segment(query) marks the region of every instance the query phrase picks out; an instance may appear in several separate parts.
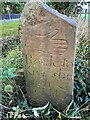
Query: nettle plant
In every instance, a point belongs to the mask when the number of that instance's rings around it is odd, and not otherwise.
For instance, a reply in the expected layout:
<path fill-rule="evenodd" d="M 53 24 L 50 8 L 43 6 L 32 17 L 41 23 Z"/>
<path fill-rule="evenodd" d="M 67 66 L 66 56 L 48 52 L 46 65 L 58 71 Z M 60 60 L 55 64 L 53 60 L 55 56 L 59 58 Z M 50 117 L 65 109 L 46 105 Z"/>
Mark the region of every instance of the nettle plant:
<path fill-rule="evenodd" d="M 75 61 L 74 76 L 74 101 L 79 105 L 80 105 L 86 102 L 86 100 L 87 102 L 89 98 L 88 97 L 86 86 L 85 82 L 84 84 L 84 79 L 88 78 L 88 74 L 89 68 L 87 67 L 88 61 L 77 58 Z"/>
<path fill-rule="evenodd" d="M 0 68 L 0 70 L 2 74 L 0 76 L 2 83 L 2 90 L 4 90 L 4 92 L 8 93 L 12 93 L 14 89 L 14 88 L 16 85 L 14 78 L 16 77 L 15 71 L 16 73 L 16 68 Z"/>
<path fill-rule="evenodd" d="M 75 67 L 74 71 L 75 69 L 74 76 L 75 80 L 82 81 L 86 78 L 88 77 L 88 73 L 89 69 L 87 66 L 88 65 L 88 61 L 82 59 L 76 58 L 75 63 Z"/>

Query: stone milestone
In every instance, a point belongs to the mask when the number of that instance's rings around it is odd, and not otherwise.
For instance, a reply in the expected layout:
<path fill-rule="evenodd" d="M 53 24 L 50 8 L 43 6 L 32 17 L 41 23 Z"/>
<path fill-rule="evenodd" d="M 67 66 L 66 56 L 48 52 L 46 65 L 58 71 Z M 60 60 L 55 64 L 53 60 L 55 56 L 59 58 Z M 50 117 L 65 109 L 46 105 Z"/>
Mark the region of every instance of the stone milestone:
<path fill-rule="evenodd" d="M 49 7 L 49 6 L 38 0 L 36 2 L 31 0 L 31 1 L 27 3 L 22 13 L 20 20 L 20 28 L 19 32 L 20 38 L 23 48 L 24 69 L 26 82 L 27 94 L 30 101 L 34 106 L 40 106 L 45 105 L 48 101 L 52 103 L 53 106 L 59 109 L 64 109 L 70 102 L 72 98 L 73 84 L 74 61 L 75 40 L 76 25 L 75 21 L 59 13 L 55 10 Z"/>

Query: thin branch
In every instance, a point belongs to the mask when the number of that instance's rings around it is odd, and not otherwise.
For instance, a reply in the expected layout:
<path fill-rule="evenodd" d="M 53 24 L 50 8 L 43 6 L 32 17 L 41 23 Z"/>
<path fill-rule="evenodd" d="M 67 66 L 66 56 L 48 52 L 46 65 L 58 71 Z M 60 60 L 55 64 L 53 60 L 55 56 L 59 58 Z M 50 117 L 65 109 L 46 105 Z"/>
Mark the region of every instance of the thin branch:
<path fill-rule="evenodd" d="M 10 108 L 2 104 L 0 104 L 0 106 L 4 107 L 2 108 L 10 109 Z"/>

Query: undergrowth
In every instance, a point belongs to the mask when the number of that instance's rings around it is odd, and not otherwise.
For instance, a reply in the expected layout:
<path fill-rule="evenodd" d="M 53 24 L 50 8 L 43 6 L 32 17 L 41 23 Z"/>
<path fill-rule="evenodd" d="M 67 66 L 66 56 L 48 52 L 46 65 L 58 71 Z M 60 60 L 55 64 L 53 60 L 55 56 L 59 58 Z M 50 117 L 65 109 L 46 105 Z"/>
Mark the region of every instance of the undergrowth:
<path fill-rule="evenodd" d="M 36 119 L 34 120 L 63 120 L 68 119 L 68 120 L 73 118 L 76 119 L 87 119 L 89 120 L 90 110 L 89 106 L 90 102 L 90 100 L 86 89 L 86 85 L 82 82 L 80 82 L 76 80 L 74 82 L 74 89 L 73 98 L 71 102 L 64 111 L 59 111 L 53 107 L 51 103 L 48 102 L 45 106 L 37 108 L 33 108 L 32 105 L 28 104 L 27 98 L 25 93 L 24 95 L 24 90 L 17 84 L 16 83 L 14 78 L 18 75 L 15 74 L 16 69 L 14 68 L 10 68 L 6 70 L 2 69 L 1 68 L 2 72 L 2 77 L 1 75 L 3 85 L 2 90 L 2 94 L 3 92 L 2 99 L 5 100 L 1 102 L 2 110 L 2 118 L 5 119 L 9 120 L 11 119 L 15 120 L 22 119 L 28 120 L 28 119 L 32 120 Z M 4 102 L 7 101 L 7 103 Z"/>
<path fill-rule="evenodd" d="M 2 57 L 2 59 L 0 61 L 2 65 L 2 67 L 6 68 L 10 68 L 13 67 L 18 69 L 23 68 L 23 62 L 22 57 L 21 46 L 19 45 L 13 49 L 9 50 L 6 57 Z"/>

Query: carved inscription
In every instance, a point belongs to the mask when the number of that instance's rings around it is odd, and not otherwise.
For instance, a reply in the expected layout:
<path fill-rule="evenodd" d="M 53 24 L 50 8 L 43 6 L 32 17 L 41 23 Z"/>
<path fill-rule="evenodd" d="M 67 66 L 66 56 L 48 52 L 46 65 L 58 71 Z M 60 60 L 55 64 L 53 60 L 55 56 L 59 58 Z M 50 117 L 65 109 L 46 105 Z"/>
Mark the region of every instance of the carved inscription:
<path fill-rule="evenodd" d="M 32 75 L 35 76 L 39 76 L 39 74 L 42 78 L 46 76 L 47 76 L 48 72 L 47 72 L 49 68 L 50 65 L 51 69 L 53 66 L 53 69 L 56 69 L 56 73 L 55 70 L 51 72 L 53 73 L 49 75 L 49 77 L 55 79 L 56 80 L 57 79 L 65 81 L 67 80 L 67 81 L 71 80 L 72 76 L 72 74 L 68 73 L 71 69 L 72 67 L 73 69 L 73 63 L 68 61 L 67 59 L 62 59 L 64 60 L 60 61 L 61 62 L 57 64 L 53 59 L 53 56 L 50 56 L 50 58 L 48 62 L 49 63 L 45 62 L 46 61 L 42 59 L 44 58 L 39 59 L 39 65 L 42 66 L 48 66 L 48 69 L 44 70 L 44 68 L 42 72 L 41 72 L 37 69 L 36 68 L 32 71 L 32 65 L 35 65 L 33 67 L 36 66 L 37 68 L 37 61 L 32 59 L 34 58 L 31 56 L 29 62 L 30 62 L 30 66 L 28 66 L 31 71 Z M 67 70 L 69 71 L 66 73 L 64 73 L 65 68 Z"/>
<path fill-rule="evenodd" d="M 53 39 L 56 41 L 52 41 L 52 43 L 54 46 L 52 52 L 53 53 L 60 55 L 64 54 L 64 53 L 67 49 L 68 45 L 67 47 L 67 40 L 61 39 Z"/>
<path fill-rule="evenodd" d="M 39 37 L 42 37 L 42 39 L 48 38 L 48 42 L 51 42 L 49 43 L 51 47 L 52 45 L 52 48 L 50 52 L 49 51 L 45 51 L 39 50 L 39 51 L 47 53 L 49 52 L 51 55 L 60 55 L 65 54 L 63 53 L 67 50 L 68 46 L 67 41 L 66 39 L 59 38 L 59 30 L 57 29 L 53 31 L 48 33 L 40 33 L 36 34 L 36 36 L 39 40 Z"/>
<path fill-rule="evenodd" d="M 68 70 L 69 67 L 69 69 L 73 68 L 74 65 L 73 62 L 68 61 L 66 58 L 65 58 L 61 60 L 60 59 L 60 63 L 59 61 L 58 63 L 54 61 L 53 56 L 50 56 L 49 60 L 46 62 L 45 61 L 43 58 L 39 59 L 39 61 L 35 60 L 37 59 L 34 60 L 33 56 L 30 55 L 29 59 L 29 63 L 35 66 L 35 64 L 36 66 L 38 61 L 40 65 L 47 66 L 53 66 L 59 68 L 57 67 L 61 67 L 64 68 Z M 27 60 L 27 54 L 26 56 L 26 62 Z M 27 62 L 27 64 L 28 64 L 28 63 Z"/>
<path fill-rule="evenodd" d="M 54 73 L 56 72 L 52 73 L 53 74 L 49 76 L 51 77 L 55 80 L 58 79 L 64 81 L 69 80 L 67 81 L 71 80 L 72 75 L 68 74 L 69 73 L 66 74 L 61 71 L 57 71 L 59 72 Z M 36 74 L 38 76 L 39 75 L 43 77 L 45 77 L 47 75 L 46 71 L 42 72 L 41 71 L 40 75 L 38 70 L 36 71 L 35 69 L 32 74 L 35 76 Z"/>

